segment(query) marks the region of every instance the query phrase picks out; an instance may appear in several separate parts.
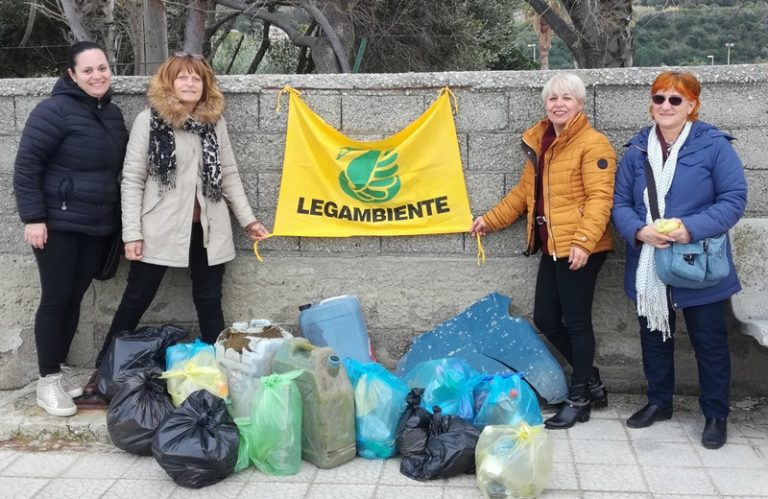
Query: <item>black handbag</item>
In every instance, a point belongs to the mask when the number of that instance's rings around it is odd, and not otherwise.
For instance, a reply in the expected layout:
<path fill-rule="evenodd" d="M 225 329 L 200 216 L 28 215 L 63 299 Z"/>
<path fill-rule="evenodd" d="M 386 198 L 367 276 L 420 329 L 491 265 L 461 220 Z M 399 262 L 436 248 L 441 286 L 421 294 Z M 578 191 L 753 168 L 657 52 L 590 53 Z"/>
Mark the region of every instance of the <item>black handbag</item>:
<path fill-rule="evenodd" d="M 120 260 L 120 257 L 123 253 L 123 248 L 122 235 L 119 229 L 115 234 L 111 235 L 104 249 L 102 260 L 94 279 L 102 281 L 108 280 L 115 277 Z"/>

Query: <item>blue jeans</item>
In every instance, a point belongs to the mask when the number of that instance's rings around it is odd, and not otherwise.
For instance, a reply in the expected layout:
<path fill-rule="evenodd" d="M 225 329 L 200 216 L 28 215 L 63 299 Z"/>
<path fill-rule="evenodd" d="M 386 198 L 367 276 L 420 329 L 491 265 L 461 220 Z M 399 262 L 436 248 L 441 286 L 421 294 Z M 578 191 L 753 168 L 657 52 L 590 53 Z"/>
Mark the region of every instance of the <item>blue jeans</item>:
<path fill-rule="evenodd" d="M 697 362 L 700 390 L 699 404 L 705 417 L 716 418 L 727 418 L 729 412 L 730 358 L 725 317 L 725 300 L 712 303 L 683 309 L 683 314 Z M 674 337 L 676 314 L 671 309 L 669 319 L 673 336 L 666 341 L 662 341 L 662 332 L 648 330 L 647 321 L 644 317 L 639 317 L 644 372 L 648 383 L 648 399 L 651 404 L 669 408 L 672 404 L 675 385 L 674 362 Z"/>
<path fill-rule="evenodd" d="M 566 257 L 555 260 L 549 255 L 542 254 L 537 277 L 534 305 L 534 323 L 573 368 L 571 384 L 575 385 L 587 383 L 591 374 L 595 353 L 595 341 L 592 320 L 592 306 L 597 277 L 607 257 L 606 252 L 592 254 L 583 268 L 571 271 Z"/>
<path fill-rule="evenodd" d="M 189 259 L 192 284 L 192 296 L 196 309 L 202 340 L 212 345 L 225 326 L 221 304 L 223 278 L 225 270 L 225 264 L 209 266 L 206 251 L 203 245 L 201 224 L 192 225 Z M 149 264 L 138 261 L 132 261 L 129 268 L 128 283 L 96 362 L 98 368 L 115 334 L 122 331 L 132 331 L 136 329 L 142 317 L 153 301 L 167 268 L 166 266 Z"/>

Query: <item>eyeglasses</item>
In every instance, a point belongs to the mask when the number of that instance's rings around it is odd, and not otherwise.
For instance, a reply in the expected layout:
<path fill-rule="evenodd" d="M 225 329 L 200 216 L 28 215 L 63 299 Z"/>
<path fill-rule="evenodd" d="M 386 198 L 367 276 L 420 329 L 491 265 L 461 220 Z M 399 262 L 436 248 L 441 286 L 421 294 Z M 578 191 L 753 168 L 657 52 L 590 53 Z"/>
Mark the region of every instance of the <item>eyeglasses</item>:
<path fill-rule="evenodd" d="M 684 99 L 679 96 L 669 96 L 668 99 L 665 95 L 657 94 L 652 96 L 652 101 L 654 104 L 661 105 L 667 100 L 671 106 L 677 106 L 681 105 Z"/>
<path fill-rule="evenodd" d="M 183 52 L 176 52 L 172 55 L 175 57 L 182 58 L 190 57 L 196 60 L 205 60 L 203 55 L 202 54 L 198 54 Z"/>

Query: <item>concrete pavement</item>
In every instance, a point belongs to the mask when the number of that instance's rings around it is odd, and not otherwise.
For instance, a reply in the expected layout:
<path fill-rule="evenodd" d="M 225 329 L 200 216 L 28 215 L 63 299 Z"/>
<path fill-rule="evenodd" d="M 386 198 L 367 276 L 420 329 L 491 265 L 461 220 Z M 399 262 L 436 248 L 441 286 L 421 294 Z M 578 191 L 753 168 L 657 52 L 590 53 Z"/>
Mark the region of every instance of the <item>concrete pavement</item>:
<path fill-rule="evenodd" d="M 369 461 L 360 458 L 326 471 L 304 462 L 298 475 L 287 477 L 270 477 L 251 467 L 219 483 L 197 491 L 176 486 L 151 457 L 137 457 L 118 450 L 108 443 L 104 411 L 84 411 L 70 418 L 50 418 L 34 405 L 34 383 L 24 389 L 0 394 L 0 498 L 179 498 L 183 497 L 226 498 L 434 498 L 457 499 L 482 497 L 473 477 L 468 475 L 423 483 L 410 480 L 399 473 L 399 459 Z M 641 396 L 609 394 L 609 408 L 593 412 L 591 421 L 568 430 L 548 432 L 555 442 L 554 473 L 542 497 L 559 499 L 762 498 L 768 497 L 768 408 L 764 399 L 736 401 L 730 418 L 728 443 L 720 450 L 705 450 L 699 442 L 703 423 L 695 397 L 678 397 L 672 420 L 658 423 L 647 429 L 633 430 L 624 426 L 624 420 L 645 402 Z M 84 379 L 89 374 L 83 370 L 77 374 Z"/>

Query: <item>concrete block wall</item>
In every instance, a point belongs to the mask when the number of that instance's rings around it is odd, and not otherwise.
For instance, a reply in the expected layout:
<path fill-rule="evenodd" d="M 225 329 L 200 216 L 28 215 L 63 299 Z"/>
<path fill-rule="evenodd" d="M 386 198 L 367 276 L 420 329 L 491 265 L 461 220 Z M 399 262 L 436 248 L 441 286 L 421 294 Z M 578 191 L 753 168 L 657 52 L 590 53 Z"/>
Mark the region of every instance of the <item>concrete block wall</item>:
<path fill-rule="evenodd" d="M 522 220 L 505 231 L 484 237 L 487 265 L 475 266 L 475 241 L 465 234 L 412 237 L 356 237 L 344 239 L 273 238 L 260 245 L 265 263 L 257 263 L 243 234 L 237 237 L 238 257 L 226 267 L 224 306 L 226 321 L 265 317 L 298 333 L 298 305 L 341 294 L 356 294 L 361 299 L 375 352 L 380 360 L 391 367 L 407 350 L 414 336 L 449 318 L 492 290 L 512 297 L 512 313 L 530 318 L 538 257 L 526 258 L 521 253 L 525 245 Z M 219 78 L 227 97 L 226 116 L 238 163 L 253 208 L 268 227 L 273 222 L 280 182 L 288 99 L 284 96 L 281 114 L 274 111 L 282 86 L 292 85 L 321 117 L 347 135 L 363 140 L 377 139 L 401 129 L 428 107 L 440 88 L 449 85 L 458 99 L 457 132 L 472 210 L 477 216 L 490 208 L 518 181 L 524 160 L 519 147 L 521 133 L 544 114 L 539 90 L 553 72 L 531 71 L 377 75 L 305 75 L 227 76 Z M 0 293 L 0 388 L 18 387 L 36 376 L 33 324 L 39 293 L 36 266 L 30 250 L 23 244 L 23 229 L 17 217 L 11 182 L 16 146 L 28 112 L 51 91 L 53 79 L 0 80 L 0 227 L 0 271 L 4 278 Z M 734 134 L 750 186 L 748 217 L 768 217 L 768 161 L 764 153 L 768 131 L 768 66 L 762 65 L 691 68 L 703 82 L 701 117 Z M 611 391 L 643 392 L 644 388 L 635 310 L 622 289 L 623 256 L 620 242 L 601 273 L 594 309 L 599 364 Z M 629 69 L 577 70 L 588 87 L 586 111 L 595 127 L 608 135 L 617 150 L 635 132 L 648 124 L 649 86 L 659 69 Z M 80 325 L 69 359 L 72 364 L 91 366 L 124 288 L 128 268 L 124 262 L 115 280 L 94 283 L 84 299 Z M 171 269 L 143 324 L 175 323 L 196 330 L 188 271 Z M 768 394 L 763 375 L 768 364 L 768 352 L 733 326 L 731 337 L 735 395 Z M 123 109 L 128 126 L 144 106 L 145 77 L 115 77 L 116 102 Z M 697 393 L 697 371 L 694 357 L 682 327 L 678 339 L 678 388 L 681 393 Z"/>

